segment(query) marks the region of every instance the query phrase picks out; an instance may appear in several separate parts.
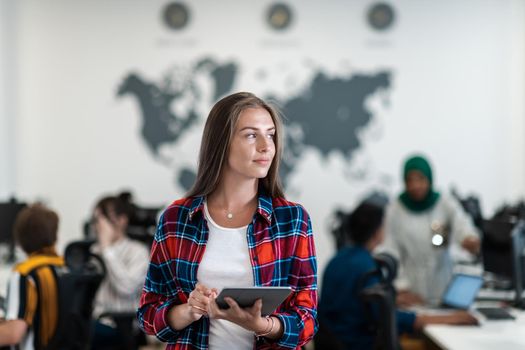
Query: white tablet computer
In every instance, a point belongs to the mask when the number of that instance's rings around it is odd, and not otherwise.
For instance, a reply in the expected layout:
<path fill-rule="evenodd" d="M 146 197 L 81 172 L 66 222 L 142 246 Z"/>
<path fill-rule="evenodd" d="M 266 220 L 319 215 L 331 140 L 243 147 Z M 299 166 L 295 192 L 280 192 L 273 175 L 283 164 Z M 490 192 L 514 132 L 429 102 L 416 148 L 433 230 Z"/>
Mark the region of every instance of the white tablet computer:
<path fill-rule="evenodd" d="M 227 303 L 224 301 L 224 297 L 230 297 L 238 303 L 240 307 L 249 307 L 253 305 L 257 299 L 262 299 L 262 308 L 261 315 L 269 315 L 274 312 L 277 307 L 289 296 L 292 291 L 290 287 L 233 287 L 231 288 L 224 288 L 220 293 L 216 300 L 217 303 L 220 308 L 225 309 L 229 307 Z"/>

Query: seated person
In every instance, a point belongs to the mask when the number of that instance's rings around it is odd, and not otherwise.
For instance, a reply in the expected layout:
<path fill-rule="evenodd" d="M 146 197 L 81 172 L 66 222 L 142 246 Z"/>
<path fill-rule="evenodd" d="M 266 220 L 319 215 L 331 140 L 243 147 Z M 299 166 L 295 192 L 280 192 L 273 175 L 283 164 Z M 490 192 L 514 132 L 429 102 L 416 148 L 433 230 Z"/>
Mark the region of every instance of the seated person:
<path fill-rule="evenodd" d="M 395 283 L 398 290 L 398 306 L 409 306 L 417 304 L 425 304 L 434 305 L 438 303 L 440 298 L 452 276 L 454 263 L 451 253 L 451 248 L 460 246 L 472 254 L 478 254 L 480 247 L 480 242 L 477 232 L 470 219 L 456 200 L 449 196 L 436 192 L 433 188 L 433 179 L 431 166 L 427 160 L 420 156 L 415 156 L 408 159 L 404 165 L 403 174 L 405 185 L 405 191 L 389 205 L 385 224 L 386 234 L 385 244 L 379 249 L 395 255 L 399 262 L 399 273 Z"/>
<path fill-rule="evenodd" d="M 371 285 L 361 286 L 362 277 L 368 272 L 377 268 L 372 256 L 371 251 L 382 242 L 384 237 L 383 220 L 384 212 L 382 208 L 370 203 L 364 202 L 356 208 L 354 212 L 343 220 L 342 229 L 347 234 L 353 245 L 342 248 L 327 266 L 324 273 L 319 308 L 319 322 L 344 345 L 346 349 L 372 349 L 375 337 L 367 322 L 365 306 L 359 295 L 363 288 Z M 456 324 L 476 324 L 476 319 L 467 312 L 459 311 L 444 315 L 428 315 L 418 314 L 397 310 L 396 316 L 399 333 L 420 330 L 426 325 L 431 323 Z"/>
<path fill-rule="evenodd" d="M 28 256 L 25 261 L 15 266 L 9 281 L 6 303 L 6 316 L 4 321 L 0 322 L 0 345 L 14 345 L 18 344 L 20 349 L 42 349 L 48 345 L 56 331 L 58 320 L 58 300 L 56 270 L 65 265 L 63 258 L 58 256 L 55 249 L 59 219 L 56 213 L 42 205 L 36 204 L 23 209 L 17 216 L 14 226 L 14 237 L 17 243 Z"/>
<path fill-rule="evenodd" d="M 119 197 L 105 197 L 96 204 L 93 216 L 93 220 L 97 241 L 92 250 L 101 256 L 105 264 L 107 272 L 106 277 L 102 282 L 95 300 L 94 316 L 99 317 L 102 313 L 113 312 L 129 312 L 134 319 L 144 281 L 146 276 L 149 260 L 149 249 L 142 243 L 128 238 L 126 234 L 128 223 L 128 203 Z M 107 346 L 117 346 L 123 341 L 111 320 L 101 319 L 96 321 L 92 348 L 97 349 Z"/>

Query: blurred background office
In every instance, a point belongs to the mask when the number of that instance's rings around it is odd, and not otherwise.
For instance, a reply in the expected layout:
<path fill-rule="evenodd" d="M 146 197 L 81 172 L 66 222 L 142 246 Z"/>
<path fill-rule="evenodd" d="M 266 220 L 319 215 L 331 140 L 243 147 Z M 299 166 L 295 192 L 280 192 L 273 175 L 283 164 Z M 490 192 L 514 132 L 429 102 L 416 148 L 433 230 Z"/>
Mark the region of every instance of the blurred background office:
<path fill-rule="evenodd" d="M 61 212 L 59 251 L 70 241 L 82 238 L 82 226 L 89 217 L 94 202 L 102 193 L 131 190 L 137 202 L 146 207 L 161 207 L 182 196 L 192 183 L 195 174 L 197 149 L 208 110 L 219 97 L 241 89 L 278 102 L 287 118 L 287 150 L 283 163 L 283 174 L 288 198 L 303 203 L 312 216 L 320 273 L 336 249 L 329 228 L 336 209 L 350 209 L 368 193 L 376 190 L 395 197 L 402 189 L 401 162 L 412 153 L 424 153 L 437 165 L 434 187 L 447 193 L 454 186 L 461 195 L 475 194 L 481 201 L 483 212 L 488 217 L 502 204 L 522 198 L 525 192 L 525 6 L 524 0 L 398 1 L 334 1 L 293 0 L 287 1 L 199 0 L 185 1 L 93 0 L 0 0 L 0 200 L 44 201 Z"/>

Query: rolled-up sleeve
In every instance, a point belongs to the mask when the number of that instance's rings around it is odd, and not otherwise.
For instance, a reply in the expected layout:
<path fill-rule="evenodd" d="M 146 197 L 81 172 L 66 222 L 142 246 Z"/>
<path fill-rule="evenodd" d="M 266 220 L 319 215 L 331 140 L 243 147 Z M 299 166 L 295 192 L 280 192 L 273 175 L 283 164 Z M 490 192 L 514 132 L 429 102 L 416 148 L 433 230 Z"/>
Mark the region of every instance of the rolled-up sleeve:
<path fill-rule="evenodd" d="M 398 328 L 398 332 L 401 333 L 411 333 L 415 330 L 413 328 L 415 321 L 416 317 L 416 313 L 398 310 L 396 312 L 396 317 Z"/>
<path fill-rule="evenodd" d="M 140 328 L 147 334 L 154 335 L 164 342 L 175 342 L 181 332 L 170 327 L 168 317 L 169 310 L 176 305 L 186 302 L 184 294 L 177 290 L 173 283 L 174 279 L 169 267 L 170 262 L 165 241 L 164 226 L 164 217 L 160 217 L 151 252 L 150 262 L 139 305 L 137 314 Z"/>
<path fill-rule="evenodd" d="M 311 223 L 308 215 L 304 208 L 299 206 L 298 232 L 295 236 L 296 240 L 292 265 L 289 281 L 294 291 L 287 299 L 280 310 L 281 311 L 274 314 L 281 322 L 283 326 L 283 334 L 281 338 L 272 343 L 268 343 L 271 349 L 294 349 L 298 348 L 312 340 L 318 328 L 317 313 L 317 305 L 318 301 L 317 288 L 317 267 L 315 247 Z"/>

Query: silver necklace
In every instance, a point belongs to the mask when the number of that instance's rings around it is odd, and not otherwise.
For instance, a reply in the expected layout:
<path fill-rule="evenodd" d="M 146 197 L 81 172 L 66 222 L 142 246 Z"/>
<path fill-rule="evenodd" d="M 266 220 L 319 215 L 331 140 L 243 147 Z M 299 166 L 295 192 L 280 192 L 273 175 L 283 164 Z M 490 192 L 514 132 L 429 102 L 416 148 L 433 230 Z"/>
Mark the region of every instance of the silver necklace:
<path fill-rule="evenodd" d="M 226 217 L 228 220 L 232 220 L 234 216 L 234 213 L 231 211 L 224 209 L 223 209 L 226 213 Z M 235 215 L 243 213 L 247 208 L 243 208 L 245 209 L 242 209 Z"/>

